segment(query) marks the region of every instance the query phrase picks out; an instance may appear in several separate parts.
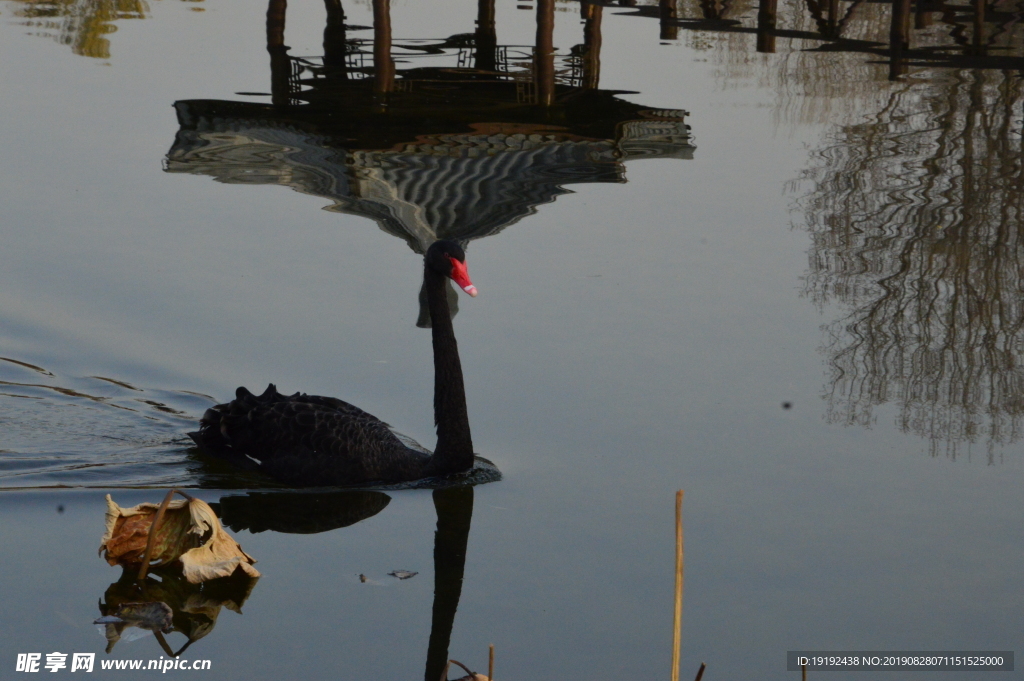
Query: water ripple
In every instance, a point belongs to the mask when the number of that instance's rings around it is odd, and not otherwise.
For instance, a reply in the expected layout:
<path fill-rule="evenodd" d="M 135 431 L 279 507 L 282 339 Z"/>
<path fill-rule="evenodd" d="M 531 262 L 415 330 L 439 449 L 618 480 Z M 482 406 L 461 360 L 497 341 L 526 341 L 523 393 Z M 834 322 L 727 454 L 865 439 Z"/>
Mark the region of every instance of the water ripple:
<path fill-rule="evenodd" d="M 32 363 L 0 356 L 0 446 L 0 488 L 55 487 L 102 487 L 195 486 L 205 484 L 203 466 L 189 450 L 190 443 L 185 433 L 203 411 L 216 401 L 211 397 L 187 391 L 135 387 L 126 381 L 100 376 L 76 377 L 62 376 Z"/>
<path fill-rule="evenodd" d="M 224 489 L 283 488 L 264 476 L 240 470 L 199 453 L 188 436 L 205 410 L 217 402 L 213 397 L 189 391 L 139 387 L 118 379 L 98 376 L 64 377 L 32 364 L 8 358 L 0 359 L 0 489 L 48 488 L 52 487 L 135 488 L 198 487 Z M 429 488 L 482 484 L 502 479 L 494 464 L 477 456 L 477 465 L 466 473 L 444 479 L 428 479 L 380 489 Z"/>

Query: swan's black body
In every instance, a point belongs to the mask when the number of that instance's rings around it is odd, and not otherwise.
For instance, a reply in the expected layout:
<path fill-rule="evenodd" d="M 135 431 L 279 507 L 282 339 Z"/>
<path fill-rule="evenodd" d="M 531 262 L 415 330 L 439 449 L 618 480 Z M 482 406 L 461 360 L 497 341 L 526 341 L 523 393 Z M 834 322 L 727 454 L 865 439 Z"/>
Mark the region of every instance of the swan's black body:
<path fill-rule="evenodd" d="M 452 275 L 454 265 L 464 263 L 464 250 L 455 242 L 441 241 L 432 245 L 425 256 L 424 284 L 431 320 L 435 373 L 434 405 L 438 439 L 433 456 L 404 444 L 383 421 L 337 398 L 298 394 L 283 396 L 272 383 L 260 397 L 241 387 L 236 391 L 236 400 L 210 408 L 201 419 L 199 431 L 188 434 L 204 452 L 250 470 L 260 471 L 288 484 L 307 486 L 361 485 L 375 483 L 399 483 L 462 472 L 472 468 L 474 461 L 461 366 L 446 294 L 446 278 Z"/>

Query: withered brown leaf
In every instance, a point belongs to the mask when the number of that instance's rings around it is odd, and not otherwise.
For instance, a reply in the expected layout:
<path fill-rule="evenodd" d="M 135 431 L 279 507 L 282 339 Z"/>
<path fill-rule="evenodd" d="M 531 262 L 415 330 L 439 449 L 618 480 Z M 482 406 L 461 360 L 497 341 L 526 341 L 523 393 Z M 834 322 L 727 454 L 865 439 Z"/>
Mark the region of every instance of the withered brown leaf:
<path fill-rule="evenodd" d="M 238 568 L 252 578 L 261 575 L 252 565 L 256 561 L 242 550 L 240 546 L 222 527 L 212 508 L 201 499 L 171 500 L 154 535 L 151 564 L 156 566 L 180 560 L 184 575 L 190 583 L 198 583 L 217 578 L 229 576 Z M 109 564 L 136 567 L 142 563 L 149 535 L 159 504 L 143 503 L 128 509 L 121 508 L 107 494 L 106 529 L 99 549 Z"/>

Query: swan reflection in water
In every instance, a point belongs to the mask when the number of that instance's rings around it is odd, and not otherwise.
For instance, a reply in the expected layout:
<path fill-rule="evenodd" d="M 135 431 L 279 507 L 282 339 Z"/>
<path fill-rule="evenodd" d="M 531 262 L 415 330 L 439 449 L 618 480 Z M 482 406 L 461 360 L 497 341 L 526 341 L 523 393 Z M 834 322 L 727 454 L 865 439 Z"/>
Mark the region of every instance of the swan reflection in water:
<path fill-rule="evenodd" d="M 246 495 L 231 495 L 223 497 L 218 504 L 212 504 L 225 525 L 235 531 L 247 530 L 251 532 L 272 531 L 287 533 L 313 534 L 349 526 L 375 515 L 384 509 L 391 500 L 386 493 L 375 491 L 353 490 L 329 492 L 253 492 Z M 435 583 L 431 625 L 424 678 L 428 681 L 438 681 L 447 661 L 450 641 L 461 594 L 468 542 L 473 511 L 474 487 L 467 485 L 433 490 L 433 501 L 437 516 L 434 549 L 434 575 Z"/>

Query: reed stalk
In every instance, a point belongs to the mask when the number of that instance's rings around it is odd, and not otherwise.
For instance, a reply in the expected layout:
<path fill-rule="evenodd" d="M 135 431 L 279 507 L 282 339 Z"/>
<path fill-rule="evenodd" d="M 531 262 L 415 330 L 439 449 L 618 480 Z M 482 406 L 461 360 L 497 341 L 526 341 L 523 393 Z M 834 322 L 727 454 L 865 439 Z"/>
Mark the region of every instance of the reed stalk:
<path fill-rule="evenodd" d="M 671 681 L 679 681 L 680 656 L 684 570 L 684 559 L 682 514 L 683 490 L 678 490 L 676 494 L 676 555 L 673 644 Z M 699 675 L 703 672 L 703 666 Z"/>

